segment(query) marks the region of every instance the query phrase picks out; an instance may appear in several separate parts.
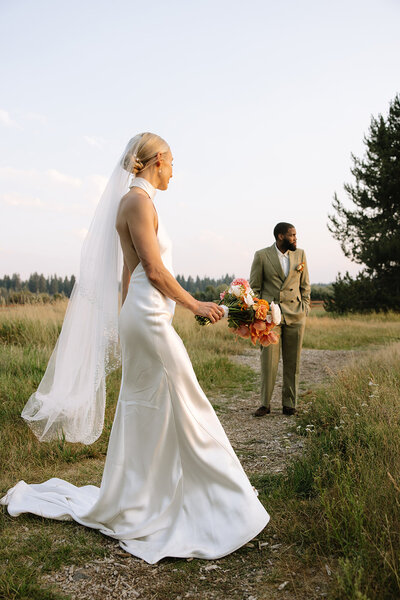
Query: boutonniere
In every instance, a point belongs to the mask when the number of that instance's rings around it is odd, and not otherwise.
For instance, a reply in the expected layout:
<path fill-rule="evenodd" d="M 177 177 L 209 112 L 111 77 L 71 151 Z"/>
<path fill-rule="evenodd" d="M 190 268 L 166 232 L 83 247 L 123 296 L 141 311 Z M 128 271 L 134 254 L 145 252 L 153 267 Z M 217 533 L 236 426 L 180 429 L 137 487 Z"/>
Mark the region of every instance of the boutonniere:
<path fill-rule="evenodd" d="M 300 273 L 304 270 L 305 264 L 303 261 L 302 263 L 301 263 L 296 267 L 296 271 Z"/>

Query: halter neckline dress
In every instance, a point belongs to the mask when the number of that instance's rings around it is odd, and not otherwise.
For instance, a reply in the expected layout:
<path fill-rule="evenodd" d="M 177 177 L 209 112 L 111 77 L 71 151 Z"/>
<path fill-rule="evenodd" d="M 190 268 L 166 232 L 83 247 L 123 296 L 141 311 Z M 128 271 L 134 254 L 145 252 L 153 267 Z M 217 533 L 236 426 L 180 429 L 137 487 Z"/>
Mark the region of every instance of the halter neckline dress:
<path fill-rule="evenodd" d="M 260 532 L 269 521 L 269 515 L 259 501 L 210 403 L 199 385 L 185 347 L 172 325 L 175 303 L 151 284 L 140 262 L 132 273 L 127 294 L 119 316 L 119 327 L 122 350 L 122 380 L 100 488 L 92 485 L 78 487 L 56 477 L 40 484 L 17 483 L 1 500 L 13 517 L 25 512 L 60 520 L 74 520 L 116 539 L 124 550 L 152 564 L 165 557 L 191 557 L 215 559 L 230 553 L 245 544 Z M 163 264 L 173 275 L 171 242 L 159 219 L 157 237 Z M 132 185 L 145 190 L 153 201 L 155 191 L 149 182 L 142 178 L 134 178 Z"/>

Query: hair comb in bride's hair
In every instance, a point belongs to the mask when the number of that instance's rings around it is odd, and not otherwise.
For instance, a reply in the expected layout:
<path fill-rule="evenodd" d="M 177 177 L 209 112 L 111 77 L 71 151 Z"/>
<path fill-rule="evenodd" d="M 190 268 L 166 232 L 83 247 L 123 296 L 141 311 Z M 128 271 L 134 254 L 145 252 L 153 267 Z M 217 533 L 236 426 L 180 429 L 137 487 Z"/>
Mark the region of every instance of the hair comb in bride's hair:
<path fill-rule="evenodd" d="M 135 175 L 139 173 L 144 167 L 143 162 L 138 159 L 136 155 L 134 155 L 133 160 L 133 164 L 132 171 Z"/>
<path fill-rule="evenodd" d="M 165 154 L 169 149 L 168 144 L 159 136 L 153 133 L 145 132 L 136 136 L 129 141 L 121 164 L 125 170 L 136 175 L 149 166 L 150 166 L 156 162 L 158 153 Z"/>

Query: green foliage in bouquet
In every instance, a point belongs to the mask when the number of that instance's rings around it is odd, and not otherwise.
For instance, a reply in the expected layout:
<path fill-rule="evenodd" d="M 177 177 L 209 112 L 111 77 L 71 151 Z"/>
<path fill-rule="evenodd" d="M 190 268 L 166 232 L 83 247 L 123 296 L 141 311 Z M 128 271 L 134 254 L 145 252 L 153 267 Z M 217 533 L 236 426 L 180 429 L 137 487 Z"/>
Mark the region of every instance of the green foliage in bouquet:
<path fill-rule="evenodd" d="M 229 309 L 228 318 L 228 326 L 235 329 L 240 327 L 243 324 L 249 324 L 255 321 L 255 313 L 253 307 L 246 308 L 238 306 L 238 298 L 232 294 L 225 293 L 224 298 L 214 303 L 225 306 Z M 200 325 L 206 326 L 212 324 L 209 318 L 196 315 L 195 318 Z"/>

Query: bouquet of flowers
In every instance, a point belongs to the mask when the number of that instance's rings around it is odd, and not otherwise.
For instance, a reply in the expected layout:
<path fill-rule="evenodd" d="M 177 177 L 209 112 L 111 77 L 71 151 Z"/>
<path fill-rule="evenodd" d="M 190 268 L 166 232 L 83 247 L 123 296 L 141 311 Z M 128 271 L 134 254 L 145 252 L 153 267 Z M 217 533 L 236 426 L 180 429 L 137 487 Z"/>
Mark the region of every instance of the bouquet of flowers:
<path fill-rule="evenodd" d="M 263 346 L 267 346 L 271 344 L 275 344 L 279 342 L 279 336 L 274 333 L 272 329 L 281 322 L 281 312 L 279 306 L 272 302 L 271 305 L 265 300 L 256 297 L 247 280 L 238 278 L 231 282 L 230 286 L 225 291 L 220 294 L 220 299 L 217 303 L 224 308 L 225 316 L 228 320 L 228 325 L 237 336 L 244 338 L 250 338 L 254 345 L 258 342 Z M 208 325 L 212 322 L 207 318 L 196 315 L 195 318 L 200 325 Z"/>

